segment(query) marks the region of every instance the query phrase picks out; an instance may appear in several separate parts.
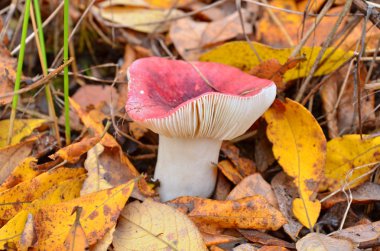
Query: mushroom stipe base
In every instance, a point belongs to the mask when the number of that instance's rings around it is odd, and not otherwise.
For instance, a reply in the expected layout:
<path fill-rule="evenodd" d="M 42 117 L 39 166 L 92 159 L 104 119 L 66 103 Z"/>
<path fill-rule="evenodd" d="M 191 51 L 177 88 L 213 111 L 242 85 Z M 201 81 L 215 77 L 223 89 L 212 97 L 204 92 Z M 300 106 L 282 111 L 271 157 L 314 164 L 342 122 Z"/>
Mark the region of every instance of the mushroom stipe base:
<path fill-rule="evenodd" d="M 217 168 L 215 165 L 218 161 L 218 157 L 222 142 L 221 140 L 202 138 L 172 138 L 161 135 L 159 137 L 159 147 L 156 167 L 154 177 L 160 181 L 160 186 L 159 191 L 162 201 L 167 201 L 180 196 L 194 196 L 207 197 L 211 196 L 214 190 L 217 176 Z"/>

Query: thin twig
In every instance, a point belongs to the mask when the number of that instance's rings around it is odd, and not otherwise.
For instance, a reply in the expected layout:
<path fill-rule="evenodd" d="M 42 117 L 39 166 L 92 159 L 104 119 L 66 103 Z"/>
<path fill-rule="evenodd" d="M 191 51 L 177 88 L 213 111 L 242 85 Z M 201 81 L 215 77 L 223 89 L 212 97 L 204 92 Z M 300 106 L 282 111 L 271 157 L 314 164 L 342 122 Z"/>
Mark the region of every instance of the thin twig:
<path fill-rule="evenodd" d="M 332 39 L 338 28 L 342 22 L 345 15 L 350 9 L 353 0 L 347 0 L 341 13 L 336 22 L 334 26 L 327 37 L 319 53 L 316 58 L 314 63 L 307 77 L 303 83 L 302 84 L 296 96 L 295 100 L 299 102 L 302 98 L 308 86 L 308 85 L 313 77 L 315 72 L 318 68 L 321 60 L 332 40 Z"/>

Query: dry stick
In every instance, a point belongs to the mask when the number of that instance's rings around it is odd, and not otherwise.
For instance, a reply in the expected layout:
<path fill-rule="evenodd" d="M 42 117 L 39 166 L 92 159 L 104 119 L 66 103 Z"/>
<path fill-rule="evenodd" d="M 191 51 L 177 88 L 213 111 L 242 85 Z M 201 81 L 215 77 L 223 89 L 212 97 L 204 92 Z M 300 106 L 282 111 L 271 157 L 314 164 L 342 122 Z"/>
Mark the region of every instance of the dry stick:
<path fill-rule="evenodd" d="M 320 13 L 318 15 L 315 22 L 313 24 L 310 28 L 306 33 L 302 39 L 297 45 L 290 55 L 290 57 L 294 57 L 299 54 L 300 51 L 305 44 L 316 28 L 322 20 L 326 15 L 326 14 L 330 9 L 334 2 L 334 0 L 329 0 L 324 6 Z"/>
<path fill-rule="evenodd" d="M 48 105 L 49 116 L 53 122 L 53 132 L 55 136 L 58 146 L 59 147 L 61 147 L 61 142 L 59 133 L 59 129 L 57 117 L 55 111 L 50 88 L 49 84 L 45 86 L 46 94 Z M 45 78 L 48 74 L 46 65 L 44 65 L 44 61 L 41 48 L 41 43 L 39 37 L 40 36 L 35 36 L 35 40 L 40 61 L 43 74 Z M 32 23 L 32 25 L 34 33 L 38 33 L 37 25 L 36 24 L 35 15 L 33 7 L 33 3 L 31 1 L 30 8 L 30 15 Z"/>
<path fill-rule="evenodd" d="M 353 0 L 353 5 L 361 12 L 366 16 L 370 7 L 372 9 L 370 14 L 369 16 L 369 20 L 380 29 L 380 12 L 377 10 L 372 8 L 376 6 L 372 3 L 361 0 Z"/>
<path fill-rule="evenodd" d="M 371 64 L 368 71 L 365 81 L 365 85 L 367 85 L 372 74 L 373 69 L 376 63 L 377 58 L 378 60 L 377 55 L 378 54 L 380 47 L 380 40 L 379 38 L 377 46 L 373 55 Z M 365 58 L 361 58 L 362 61 Z M 379 59 L 380 61 L 380 58 Z"/>
<path fill-rule="evenodd" d="M 254 45 L 250 39 L 249 39 L 245 29 L 244 21 L 243 16 L 241 9 L 241 0 L 236 0 L 236 7 L 238 11 L 240 23 L 241 23 L 242 30 L 245 38 L 252 51 L 253 51 L 260 63 L 262 62 L 262 60 L 260 56 L 254 46 Z"/>
<path fill-rule="evenodd" d="M 293 47 L 294 45 L 292 39 L 286 29 L 281 22 L 273 12 L 270 8 L 269 8 L 265 10 L 267 10 L 269 15 L 274 22 L 279 28 L 281 32 L 282 32 L 290 46 Z M 261 0 L 262 3 L 268 4 L 267 0 Z"/>
<path fill-rule="evenodd" d="M 0 99 L 3 98 L 12 96 L 20 94 L 25 93 L 31 90 L 48 83 L 51 79 L 55 77 L 62 71 L 64 67 L 70 64 L 73 60 L 71 57 L 69 60 L 54 70 L 54 71 L 50 73 L 45 77 L 26 87 L 14 92 L 5 93 L 1 95 L 0 94 Z"/>
<path fill-rule="evenodd" d="M 303 96 L 303 95 L 307 88 L 309 83 L 313 77 L 314 74 L 317 69 L 322 58 L 331 42 L 333 37 L 347 12 L 350 10 L 350 7 L 353 0 L 347 0 L 344 6 L 343 10 L 340 14 L 337 21 L 334 26 L 332 30 L 331 30 L 318 55 L 313 66 L 304 82 L 302 84 L 296 96 L 295 101 L 299 102 Z"/>
<path fill-rule="evenodd" d="M 57 14 L 61 9 L 63 6 L 63 0 L 60 4 L 54 11 L 43 23 L 43 27 L 44 29 Z M 33 39 L 36 34 L 36 33 L 33 32 L 27 37 L 25 43 L 27 44 Z M 20 45 L 19 45 L 14 49 L 12 50 L 11 55 L 15 56 L 14 55 L 20 50 Z"/>
<path fill-rule="evenodd" d="M 96 0 L 92 0 L 88 5 L 87 7 L 81 16 L 73 29 L 70 34 L 68 40 L 70 42 L 73 36 L 76 32 L 84 19 L 90 10 L 91 8 L 94 4 Z M 52 64 L 51 63 L 52 67 L 55 67 L 61 59 L 63 52 L 63 47 L 61 47 L 61 48 L 54 60 Z"/>

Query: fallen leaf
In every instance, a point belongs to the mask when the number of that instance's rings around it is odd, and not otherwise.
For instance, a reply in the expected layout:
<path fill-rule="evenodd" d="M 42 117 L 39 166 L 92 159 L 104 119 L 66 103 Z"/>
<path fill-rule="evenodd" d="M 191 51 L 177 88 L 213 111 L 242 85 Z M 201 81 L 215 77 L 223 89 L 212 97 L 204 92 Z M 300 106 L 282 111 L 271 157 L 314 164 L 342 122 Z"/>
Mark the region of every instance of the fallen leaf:
<path fill-rule="evenodd" d="M 268 123 L 267 132 L 268 139 L 273 143 L 273 153 L 284 170 L 288 175 L 294 178 L 294 184 L 298 187 L 300 198 L 296 198 L 293 202 L 293 212 L 296 218 L 306 227 L 312 228 L 318 219 L 320 211 L 320 202 L 315 199 L 319 184 L 323 178 L 324 165 L 326 157 L 326 140 L 322 130 L 312 114 L 304 107 L 298 103 L 287 98 L 284 103 L 277 99 L 269 110 L 263 115 Z"/>
<path fill-rule="evenodd" d="M 201 61 L 214 62 L 220 63 L 236 67 L 246 72 L 250 71 L 253 67 L 258 66 L 260 62 L 247 42 L 239 41 L 226 43 L 204 54 L 200 58 Z M 352 51 L 347 52 L 343 50 L 331 47 L 326 50 L 321 62 L 323 62 L 313 76 L 320 76 L 328 74 L 336 70 L 349 59 L 352 57 L 353 53 Z M 306 61 L 299 64 L 294 68 L 287 71 L 284 75 L 284 82 L 308 76 L 311 68 L 314 63 L 317 56 L 321 49 L 321 47 L 303 47 L 301 50 L 300 55 L 304 55 Z M 265 45 L 255 42 L 251 42 L 259 55 L 262 61 L 277 59 L 280 64 L 286 64 L 292 52 L 293 48 L 275 49 Z M 331 54 L 328 60 L 325 58 Z M 232 58 L 231 55 L 235 55 Z"/>
<path fill-rule="evenodd" d="M 104 149 L 102 145 L 98 143 L 92 148 L 88 151 L 86 161 L 85 159 L 84 166 L 87 171 L 88 176 L 84 183 L 81 191 L 81 195 L 82 195 L 110 188 L 113 186 L 107 182 L 104 177 L 105 177 L 106 172 L 104 168 L 99 162 L 99 156 L 103 153 Z"/>
<path fill-rule="evenodd" d="M 256 167 L 252 160 L 242 157 L 240 157 L 240 152 L 239 148 L 232 144 L 231 143 L 223 142 L 222 145 L 221 150 L 233 164 L 234 165 L 236 169 L 243 178 L 254 173 L 256 171 Z"/>
<path fill-rule="evenodd" d="M 127 6 L 111 6 L 98 9 L 100 8 L 93 7 L 93 11 L 104 19 L 108 20 L 122 27 L 129 28 L 138 31 L 147 33 L 158 32 L 163 32 L 168 31 L 170 22 L 168 22 L 165 20 L 177 17 L 183 15 L 182 11 L 175 9 L 168 10 L 154 9 L 149 9 Z"/>
<path fill-rule="evenodd" d="M 241 244 L 233 248 L 232 251 L 255 251 L 260 250 L 252 244 L 250 243 L 243 243 L 245 244 Z"/>
<path fill-rule="evenodd" d="M 227 197 L 227 200 L 235 200 L 240 199 L 246 197 L 257 195 L 261 195 L 273 206 L 278 209 L 278 205 L 277 200 L 273 191 L 270 185 L 264 180 L 260 174 L 256 173 L 246 177 L 233 189 Z"/>
<path fill-rule="evenodd" d="M 176 21 L 171 25 L 169 35 L 173 42 L 177 50 L 182 57 L 187 60 L 197 60 L 200 54 L 204 52 L 204 48 L 212 44 L 214 44 L 234 38 L 239 34 L 243 34 L 242 27 L 238 13 L 236 12 L 221 19 L 211 22 L 204 22 L 194 21 L 190 18 L 183 18 Z M 243 11 L 244 26 L 247 34 L 252 33 L 252 26 L 247 23 L 248 13 Z"/>
<path fill-rule="evenodd" d="M 38 198 L 45 192 L 50 189 L 53 185 L 57 184 L 65 180 L 73 178 L 78 176 L 84 173 L 84 168 L 58 168 L 50 172 L 43 173 L 30 180 L 20 183 L 14 187 L 4 191 L 0 192 L 0 219 L 7 220 L 11 219 L 15 215 L 20 211 L 28 207 L 30 202 Z"/>
<path fill-rule="evenodd" d="M 37 213 L 35 226 L 38 240 L 36 247 L 42 250 L 55 250 L 64 249 L 64 242 L 67 236 L 75 219 L 75 215 L 71 215 L 75 207 L 82 207 L 83 210 L 80 216 L 80 221 L 88 241 L 89 246 L 95 244 L 108 231 L 114 226 L 122 208 L 128 199 L 132 191 L 135 182 L 133 181 L 127 183 L 111 189 L 101 191 L 83 196 L 66 202 L 44 207 Z"/>
<path fill-rule="evenodd" d="M 218 245 L 227 243 L 236 242 L 240 240 L 239 238 L 232 236 L 220 234 L 213 234 L 202 232 L 201 231 L 202 237 L 206 245 L 207 246 Z"/>
<path fill-rule="evenodd" d="M 359 125 L 359 121 L 357 113 L 358 109 L 356 105 L 357 101 L 355 88 L 357 84 L 361 87 L 361 104 L 362 126 L 367 124 L 372 125 L 376 122 L 375 109 L 375 97 L 371 91 L 364 88 L 367 72 L 364 64 L 360 64 L 357 83 L 355 83 L 354 74 L 350 73 L 347 82 L 345 79 L 349 66 L 342 67 L 342 68 L 331 75 L 325 84 L 321 87 L 320 92 L 322 102 L 325 113 L 330 138 L 334 138 L 351 131 L 355 130 Z"/>
<path fill-rule="evenodd" d="M 34 225 L 33 219 L 33 215 L 29 213 L 23 230 L 19 241 L 16 245 L 18 250 L 29 250 L 30 247 L 32 247 L 33 242 L 35 238 Z"/>
<path fill-rule="evenodd" d="M 134 138 L 138 140 L 142 138 L 149 130 L 145 127 L 140 124 L 139 124 L 135 122 L 131 122 L 130 124 L 129 122 L 129 130 L 131 134 L 132 134 Z"/>
<path fill-rule="evenodd" d="M 217 165 L 218 168 L 232 183 L 237 184 L 243 179 L 242 177 L 236 169 L 229 160 L 221 160 Z"/>
<path fill-rule="evenodd" d="M 16 185 L 20 183 L 31 179 L 35 177 L 41 173 L 42 172 L 36 169 L 35 168 L 37 161 L 37 159 L 33 157 L 28 157 L 22 161 L 17 167 L 15 167 L 11 173 L 1 185 L 0 188 L 0 192 L 15 186 Z"/>
<path fill-rule="evenodd" d="M 0 248 L 1 250 L 5 250 L 9 247 L 14 247 L 17 245 L 19 245 L 20 239 L 24 230 L 28 217 L 28 212 L 26 211 L 21 211 L 7 222 L 0 230 Z"/>
<path fill-rule="evenodd" d="M 290 250 L 284 247 L 276 246 L 264 246 L 260 248 L 256 251 L 288 251 Z"/>
<path fill-rule="evenodd" d="M 32 138 L 32 139 L 13 145 L 6 147 L 0 149 L 0 184 L 2 184 L 9 176 L 13 171 L 24 159 L 30 155 L 34 142 L 37 138 Z"/>
<path fill-rule="evenodd" d="M 271 181 L 272 188 L 276 196 L 279 205 L 279 209 L 286 219 L 287 223 L 283 227 L 284 231 L 295 241 L 300 232 L 303 227 L 293 216 L 292 207 L 292 203 L 295 198 L 298 197 L 298 190 L 295 185 L 292 179 L 283 172 L 279 172 Z"/>
<path fill-rule="evenodd" d="M 370 138 L 363 134 L 363 139 L 361 139 L 360 135 L 352 134 L 330 140 L 327 144 L 327 155 L 325 173 L 329 190 L 332 191 L 339 189 L 344 185 L 347 188 L 353 188 L 363 183 L 370 178 L 370 174 L 360 178 L 359 177 L 364 174 L 367 173 L 372 169 L 374 165 L 380 161 L 380 137 Z"/>
<path fill-rule="evenodd" d="M 352 203 L 365 203 L 369 202 L 380 201 L 380 185 L 371 182 L 367 182 L 352 190 L 351 191 L 350 196 L 352 199 Z M 337 203 L 346 202 L 348 199 L 346 195 L 342 192 L 339 193 L 326 200 L 322 203 L 322 207 L 325 208 L 329 208 L 337 204 Z"/>
<path fill-rule="evenodd" d="M 194 1 L 192 0 L 144 0 L 145 2 L 149 4 L 149 6 L 157 8 L 161 8 L 168 9 L 182 7 L 187 5 L 192 2 Z"/>
<path fill-rule="evenodd" d="M 13 136 L 11 140 L 11 145 L 17 144 L 18 143 L 24 138 L 30 135 L 33 131 L 35 129 L 39 127 L 44 123 L 46 122 L 45 120 L 41 119 L 17 119 L 14 121 L 13 130 Z M 10 121 L 8 120 L 1 120 L 0 123 L 0 148 L 7 146 L 7 142 L 8 132 L 10 125 Z"/>
<path fill-rule="evenodd" d="M 252 75 L 265 79 L 270 79 L 276 84 L 278 93 L 279 92 L 283 92 L 286 88 L 287 87 L 286 82 L 285 84 L 283 80 L 284 78 L 284 74 L 289 70 L 295 67 L 300 63 L 306 60 L 303 58 L 289 58 L 285 64 L 280 64 L 277 59 L 270 59 L 261 63 L 257 66 L 254 67 L 248 72 Z"/>
<path fill-rule="evenodd" d="M 212 198 L 216 200 L 225 200 L 229 193 L 230 193 L 232 185 L 230 181 L 220 172 L 218 172 L 217 182 L 216 185 L 214 193 Z"/>
<path fill-rule="evenodd" d="M 225 228 L 241 228 L 267 230 L 278 230 L 286 221 L 281 213 L 267 202 L 265 198 L 260 195 L 257 195 L 236 200 L 226 201 L 217 201 L 209 199 L 203 199 L 194 201 L 194 209 L 189 214 L 190 218 L 200 224 L 204 224 L 211 223 L 216 224 L 220 227 Z"/>
<path fill-rule="evenodd" d="M 16 74 L 17 60 L 11 56 L 11 54 L 6 47 L 1 41 L 0 44 L 0 73 L 1 71 L 0 80 L 0 95 L 7 93 L 9 93 L 13 91 L 13 84 L 15 80 L 16 76 Z M 12 96 L 4 98 L 0 98 L 0 106 L 3 105 L 11 103 L 11 102 L 13 98 Z M 4 134 L 5 136 L 8 134 Z"/>
<path fill-rule="evenodd" d="M 332 233 L 331 236 L 339 239 L 343 239 L 348 240 L 358 245 L 358 244 L 362 244 L 369 243 L 372 241 L 377 241 L 380 237 L 380 221 L 376 221 L 368 224 L 363 224 L 337 231 Z"/>
<path fill-rule="evenodd" d="M 92 137 L 90 138 L 85 138 L 83 139 L 79 142 L 73 143 L 67 146 L 60 149 L 54 154 L 49 156 L 52 159 L 60 158 L 68 162 L 69 163 L 74 163 L 78 162 L 81 156 L 95 146 L 102 139 L 99 137 Z"/>
<path fill-rule="evenodd" d="M 77 207 L 75 211 L 72 213 L 76 212 L 76 217 L 73 225 L 72 225 L 68 235 L 64 242 L 65 251 L 66 250 L 74 251 L 77 250 L 85 250 L 88 246 L 87 238 L 79 219 L 80 219 L 80 215 L 82 211 L 82 207 Z"/>
<path fill-rule="evenodd" d="M 295 249 L 295 245 L 291 243 L 285 241 L 281 239 L 275 237 L 264 232 L 256 230 L 248 230 L 240 229 L 238 230 L 245 238 L 254 243 L 259 243 L 263 245 L 272 245 L 279 246 L 292 249 Z"/>
<path fill-rule="evenodd" d="M 196 227 L 187 216 L 168 206 L 161 203 L 155 202 L 150 199 L 148 199 L 141 203 L 137 201 L 128 204 L 122 212 L 121 218 L 114 234 L 114 241 L 113 243 L 115 250 L 159 250 L 169 249 L 176 250 L 207 250 L 201 235 Z"/>
<path fill-rule="evenodd" d="M 321 250 L 322 251 L 347 251 L 354 250 L 355 246 L 350 242 L 346 240 L 344 240 L 333 238 L 323 234 L 317 233 L 310 233 L 301 239 L 296 243 L 296 247 L 298 251 L 309 251 L 313 250 L 317 251 Z"/>

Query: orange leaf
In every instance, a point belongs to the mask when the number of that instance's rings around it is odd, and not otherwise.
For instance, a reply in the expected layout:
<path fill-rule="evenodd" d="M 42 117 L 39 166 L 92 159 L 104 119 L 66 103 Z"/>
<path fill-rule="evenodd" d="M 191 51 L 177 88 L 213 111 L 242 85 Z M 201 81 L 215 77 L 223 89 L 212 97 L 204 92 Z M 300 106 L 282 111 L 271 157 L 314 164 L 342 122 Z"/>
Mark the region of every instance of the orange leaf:
<path fill-rule="evenodd" d="M 229 160 L 223 160 L 217 164 L 217 166 L 222 173 L 232 182 L 235 184 L 237 184 L 243 179 L 242 177 Z"/>
<path fill-rule="evenodd" d="M 217 201 L 209 199 L 198 199 L 194 201 L 194 209 L 189 214 L 190 218 L 200 224 L 208 224 L 206 223 L 216 224 L 221 227 L 226 228 L 242 228 L 266 230 L 278 230 L 286 221 L 281 213 L 267 202 L 265 198 L 260 195 L 248 197 L 242 199 L 230 201 Z"/>
<path fill-rule="evenodd" d="M 48 157 L 55 159 L 59 157 L 65 160 L 70 163 L 75 163 L 80 160 L 81 155 L 85 153 L 97 144 L 101 139 L 100 137 L 93 137 L 89 138 L 85 138 L 79 142 L 71 144 L 63 148 L 62 148 L 54 154 Z"/>

